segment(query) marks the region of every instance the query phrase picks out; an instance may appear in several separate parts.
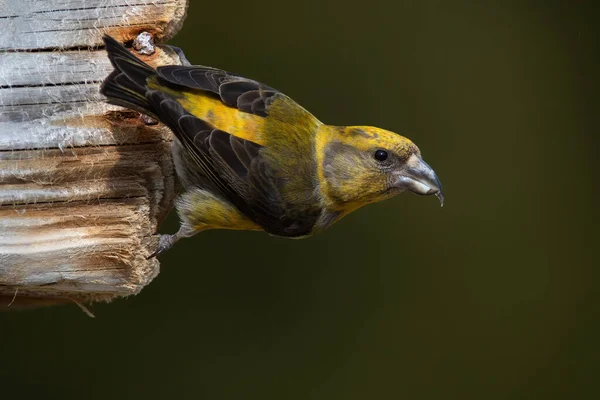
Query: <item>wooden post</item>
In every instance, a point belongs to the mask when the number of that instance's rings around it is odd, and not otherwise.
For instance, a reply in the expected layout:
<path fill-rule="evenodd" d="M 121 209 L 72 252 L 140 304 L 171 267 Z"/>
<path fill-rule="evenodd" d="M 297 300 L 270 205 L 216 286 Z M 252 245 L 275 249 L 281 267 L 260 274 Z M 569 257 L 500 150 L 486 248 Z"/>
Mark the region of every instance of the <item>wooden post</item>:
<path fill-rule="evenodd" d="M 107 105 L 98 91 L 100 83 L 113 70 L 101 45 L 104 32 L 127 44 L 137 38 L 135 54 L 151 65 L 178 64 L 182 61 L 176 52 L 167 47 L 154 47 L 151 40 L 164 41 L 172 37 L 181 26 L 187 7 L 186 0 L 32 0 L 0 0 L 0 310 L 9 304 L 71 300 L 78 302 L 106 300 L 137 293 L 159 273 L 159 262 L 155 259 L 145 259 L 154 250 L 157 226 L 170 209 L 174 195 L 175 179 L 170 150 L 171 133 L 164 126 L 123 108 Z"/>

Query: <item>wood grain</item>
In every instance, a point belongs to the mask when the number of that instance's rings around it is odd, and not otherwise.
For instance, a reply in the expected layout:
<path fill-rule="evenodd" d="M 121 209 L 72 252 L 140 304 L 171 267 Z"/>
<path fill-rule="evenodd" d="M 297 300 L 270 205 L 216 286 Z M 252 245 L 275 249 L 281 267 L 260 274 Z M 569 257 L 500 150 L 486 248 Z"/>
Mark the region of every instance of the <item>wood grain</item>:
<path fill-rule="evenodd" d="M 180 28 L 187 8 L 187 0 L 1 0 L 0 8 L 0 50 L 29 50 L 78 48 L 102 45 L 101 37 L 105 33 L 124 41 L 133 39 L 139 32 L 148 31 L 161 41 L 169 40 Z"/>
<path fill-rule="evenodd" d="M 187 4 L 184 0 L 17 0 L 0 0 L 0 73 L 0 299 L 17 297 L 15 303 L 63 302 L 67 299 L 79 302 L 104 300 L 137 293 L 159 273 L 159 262 L 155 259 L 145 260 L 154 249 L 158 225 L 170 210 L 175 193 L 176 182 L 170 152 L 171 132 L 161 124 L 144 124 L 138 113 L 108 104 L 99 92 L 99 85 L 112 69 L 103 49 L 99 47 L 102 34 L 106 32 L 127 43 L 143 31 L 151 32 L 157 40 L 170 38 L 182 24 Z M 139 57 L 151 65 L 180 64 L 183 60 L 171 48 L 159 46 L 153 54 Z"/>

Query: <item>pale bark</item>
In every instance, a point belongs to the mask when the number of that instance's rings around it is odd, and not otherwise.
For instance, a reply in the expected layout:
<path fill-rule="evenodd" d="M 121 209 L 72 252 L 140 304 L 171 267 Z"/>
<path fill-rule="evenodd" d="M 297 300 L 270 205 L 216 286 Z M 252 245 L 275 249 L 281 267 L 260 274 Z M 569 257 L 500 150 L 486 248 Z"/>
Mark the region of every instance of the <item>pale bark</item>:
<path fill-rule="evenodd" d="M 105 32 L 122 41 L 131 40 L 143 31 L 151 33 L 157 41 L 164 41 L 176 33 L 185 17 L 186 0 L 0 0 L 0 309 L 16 295 L 15 304 L 22 300 L 71 299 L 77 301 L 106 300 L 139 292 L 159 271 L 157 259 L 145 259 L 155 250 L 157 225 L 170 209 L 174 195 L 175 180 L 170 151 L 171 134 L 164 126 L 142 123 L 138 113 L 106 104 L 98 91 L 100 83 L 112 70 L 100 39 Z M 139 57 L 151 65 L 180 64 L 182 59 L 169 48 L 159 47 L 153 55 Z"/>

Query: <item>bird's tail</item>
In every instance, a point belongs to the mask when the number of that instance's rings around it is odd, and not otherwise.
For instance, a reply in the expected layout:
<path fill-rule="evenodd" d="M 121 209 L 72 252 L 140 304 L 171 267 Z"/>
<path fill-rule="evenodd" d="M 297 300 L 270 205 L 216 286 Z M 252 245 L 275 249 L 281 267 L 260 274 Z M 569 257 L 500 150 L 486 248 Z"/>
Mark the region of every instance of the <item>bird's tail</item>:
<path fill-rule="evenodd" d="M 156 116 L 152 105 L 148 101 L 146 97 L 147 88 L 146 83 L 149 77 L 156 75 L 156 70 L 136 57 L 130 52 L 125 47 L 110 36 L 106 35 L 103 38 L 109 58 L 115 70 L 105 79 L 100 88 L 100 92 L 107 97 L 109 103 L 132 109 L 152 116 Z"/>

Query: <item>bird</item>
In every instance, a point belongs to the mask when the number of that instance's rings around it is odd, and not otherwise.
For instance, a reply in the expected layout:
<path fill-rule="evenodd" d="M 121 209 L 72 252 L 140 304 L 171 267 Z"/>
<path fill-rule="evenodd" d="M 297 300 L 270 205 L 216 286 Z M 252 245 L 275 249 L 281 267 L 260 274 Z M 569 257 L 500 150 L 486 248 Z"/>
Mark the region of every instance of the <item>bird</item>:
<path fill-rule="evenodd" d="M 441 184 L 434 170 L 423 160 L 419 148 L 408 138 L 387 130 L 370 126 L 334 126 L 323 123 L 287 95 L 262 83 L 217 68 L 189 65 L 164 65 L 155 69 L 139 59 L 111 36 L 105 34 L 103 41 L 114 70 L 103 82 L 100 89 L 108 103 L 128 108 L 150 116 L 167 126 L 174 134 L 172 149 L 173 163 L 183 189 L 174 203 L 181 223 L 177 233 L 160 235 L 156 250 L 151 257 L 161 254 L 170 248 L 179 240 L 209 229 L 222 229 L 263 231 L 275 236 L 290 238 L 305 238 L 323 231 L 348 214 L 366 205 L 388 199 L 406 190 L 422 195 L 436 195 L 443 207 L 444 197 Z"/>

